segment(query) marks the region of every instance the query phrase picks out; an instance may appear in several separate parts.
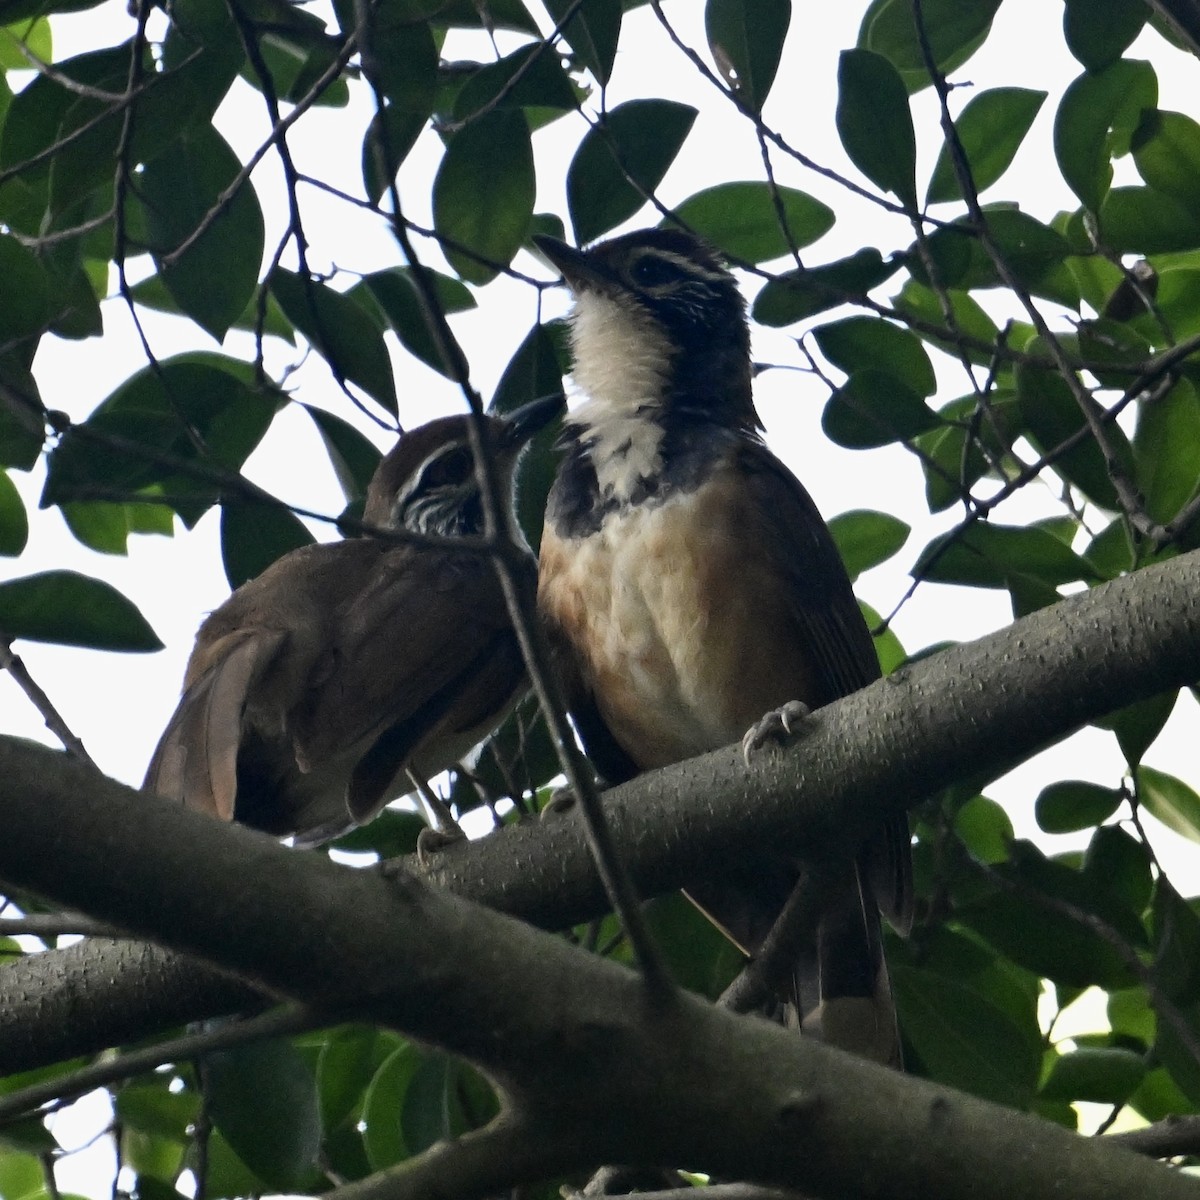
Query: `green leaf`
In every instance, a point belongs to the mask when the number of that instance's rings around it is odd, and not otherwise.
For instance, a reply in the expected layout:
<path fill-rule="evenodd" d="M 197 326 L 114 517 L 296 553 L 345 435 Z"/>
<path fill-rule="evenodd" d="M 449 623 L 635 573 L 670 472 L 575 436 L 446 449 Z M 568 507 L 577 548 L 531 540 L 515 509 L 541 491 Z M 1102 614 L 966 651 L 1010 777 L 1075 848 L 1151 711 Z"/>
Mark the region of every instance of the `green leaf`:
<path fill-rule="evenodd" d="M 1158 312 L 1169 327 L 1175 339 L 1182 340 L 1200 333 L 1200 269 L 1193 267 L 1163 269 L 1157 276 L 1157 287 L 1153 299 Z M 1153 316 L 1147 313 L 1140 313 L 1131 321 L 1139 331 L 1153 338 L 1161 338 L 1162 332 Z"/>
<path fill-rule="evenodd" d="M 1157 109 L 1147 109 L 1134 133 L 1131 144 L 1138 172 L 1149 187 L 1194 210 L 1200 203 L 1200 125 L 1192 118 L 1181 113 Z"/>
<path fill-rule="evenodd" d="M 884 628 L 882 618 L 872 607 L 860 600 L 859 607 L 865 622 L 871 631 L 875 650 L 882 674 L 889 674 L 902 664 L 907 661 L 908 655 L 898 637 L 890 627 Z"/>
<path fill-rule="evenodd" d="M 931 1079 L 1022 1110 L 1034 1095 L 1040 1066 L 1041 1048 L 1039 1042 L 979 990 L 952 978 L 900 964 L 890 971 L 901 1028 Z"/>
<path fill-rule="evenodd" d="M 977 192 L 981 192 L 999 179 L 1008 168 L 1046 98 L 1047 92 L 1016 87 L 1001 87 L 977 93 L 966 106 L 955 124 Z M 937 160 L 926 194 L 926 204 L 960 199 L 962 195 L 949 146 L 944 145 Z"/>
<path fill-rule="evenodd" d="M 425 114 L 416 113 L 389 105 L 374 113 L 364 136 L 361 157 L 361 169 L 365 190 L 372 203 L 378 203 L 390 186 L 389 169 L 394 173 L 402 163 L 424 129 L 428 118 Z"/>
<path fill-rule="evenodd" d="M 764 182 L 745 181 L 719 184 L 693 195 L 676 207 L 675 214 L 680 221 L 730 256 L 755 264 L 784 256 L 817 240 L 832 228 L 835 218 L 833 211 L 820 201 L 796 189 L 772 186 Z M 659 224 L 669 228 L 674 223 L 668 217 Z"/>
<path fill-rule="evenodd" d="M 942 74 L 949 74 L 968 60 L 986 39 L 1001 0 L 923 0 L 921 8 L 926 36 L 935 65 Z M 857 46 L 884 55 L 898 70 L 909 92 L 915 92 L 931 84 L 924 51 L 915 21 L 911 0 L 873 0 L 862 20 Z"/>
<path fill-rule="evenodd" d="M 114 1094 L 114 1109 L 123 1126 L 185 1143 L 189 1140 L 189 1128 L 199 1117 L 201 1110 L 201 1098 L 195 1091 L 169 1092 L 164 1082 L 164 1086 L 128 1084 Z"/>
<path fill-rule="evenodd" d="M 1115 732 L 1120 747 L 1129 766 L 1136 766 L 1164 727 L 1175 706 L 1179 693 L 1172 690 L 1125 707 L 1092 723 Z"/>
<path fill-rule="evenodd" d="M 439 60 L 437 44 L 429 26 L 421 21 L 406 20 L 392 5 L 379 7 L 370 40 L 372 62 L 378 84 L 390 107 L 426 120 L 431 113 L 436 92 Z"/>
<path fill-rule="evenodd" d="M 999 330 L 994 321 L 968 292 L 943 288 L 940 295 L 931 288 L 910 278 L 892 302 L 902 312 L 918 318 L 930 326 L 946 328 L 945 336 L 939 337 L 928 329 L 914 330 L 922 340 L 956 356 L 966 355 L 970 361 L 980 365 L 989 365 L 994 357 Z M 950 321 L 945 316 L 943 302 L 947 302 L 950 312 Z M 972 345 L 965 339 L 972 339 L 982 345 Z"/>
<path fill-rule="evenodd" d="M 369 483 L 382 457 L 381 452 L 355 428 L 336 415 L 309 405 L 302 405 L 318 429 L 346 501 L 351 503 L 364 497 Z"/>
<path fill-rule="evenodd" d="M 646 906 L 647 925 L 656 945 L 660 948 L 671 977 L 679 986 L 715 1000 L 745 964 L 745 958 L 733 945 L 681 892 L 653 898 Z"/>
<path fill-rule="evenodd" d="M 843 146 L 854 165 L 880 189 L 894 193 L 907 208 L 917 208 L 915 173 L 915 137 L 906 88 L 895 68 L 885 57 L 867 50 L 843 50 L 839 60 L 836 124 Z"/>
<path fill-rule="evenodd" d="M 1133 447 L 1138 487 L 1144 498 L 1147 513 L 1155 520 L 1165 524 L 1175 516 L 1200 486 L 1200 397 L 1192 381 L 1180 377 L 1166 395 L 1140 405 Z"/>
<path fill-rule="evenodd" d="M 822 418 L 822 429 L 836 444 L 852 449 L 871 448 L 914 437 L 938 425 L 938 418 L 917 393 L 891 375 L 874 370 L 856 371 L 827 403 Z"/>
<path fill-rule="evenodd" d="M 956 917 L 1020 966 L 1061 984 L 1081 988 L 1095 984 L 1106 989 L 1132 986 L 1136 979 L 1126 961 L 1108 941 L 1086 923 L 1067 915 L 1055 905 L 1060 904 L 1102 917 L 1136 947 L 1147 942 L 1139 919 L 1115 898 L 1106 894 L 1103 884 L 1065 866 L 1042 857 L 1030 844 L 1019 842 L 1012 847 L 1014 862 L 996 864 L 993 868 L 1015 884 L 1015 890 L 1003 889 L 986 896 L 973 897 L 956 908 Z M 1048 896 L 1049 902 L 1039 901 L 1039 896 Z"/>
<path fill-rule="evenodd" d="M 1111 901 L 1119 902 L 1126 912 L 1135 914 L 1137 920 L 1136 931 L 1139 944 L 1143 932 L 1142 917 L 1149 902 L 1154 885 L 1148 848 L 1139 838 L 1135 838 L 1120 825 L 1102 825 L 1094 831 L 1084 856 L 1083 873 L 1093 891 Z"/>
<path fill-rule="evenodd" d="M 1130 1099 L 1129 1106 L 1148 1122 L 1156 1122 L 1172 1116 L 1195 1112 L 1197 1106 L 1180 1088 L 1170 1072 L 1161 1067 L 1149 1071 L 1141 1086 Z M 1190 1049 L 1181 1048 L 1185 1058 L 1194 1063 L 1195 1057 Z M 1164 1051 L 1163 1047 L 1156 1044 L 1155 1056 L 1162 1059 Z"/>
<path fill-rule="evenodd" d="M 451 370 L 444 363 L 422 305 L 412 269 L 396 267 L 368 275 L 349 294 L 361 302 L 360 289 L 365 287 L 406 349 L 423 362 L 445 376 L 452 377 Z M 476 307 L 476 300 L 467 287 L 457 279 L 426 268 L 425 274 L 432 287 L 443 313 L 448 314 L 465 311 Z"/>
<path fill-rule="evenodd" d="M 1064 31 L 1067 46 L 1079 62 L 1091 72 L 1099 72 L 1114 62 L 1135 39 L 1146 22 L 1149 12 L 1144 0 L 1065 0 Z"/>
<path fill-rule="evenodd" d="M 368 1085 L 381 1064 L 380 1057 L 392 1053 L 401 1041 L 394 1034 L 366 1026 L 348 1025 L 331 1032 L 320 1051 L 317 1068 L 317 1079 L 320 1096 L 322 1124 L 327 1133 L 346 1121 L 355 1117 Z"/>
<path fill-rule="evenodd" d="M 221 506 L 220 534 L 223 565 L 231 589 L 235 589 L 259 574 L 274 562 L 291 551 L 314 543 L 313 536 L 298 518 L 285 508 L 270 505 L 228 501 Z"/>
<path fill-rule="evenodd" d="M 364 309 L 351 298 L 316 280 L 277 267 L 270 277 L 270 287 L 285 314 L 327 361 L 336 378 L 357 384 L 393 415 L 398 412 L 390 360 L 380 331 L 374 323 L 365 317 Z"/>
<path fill-rule="evenodd" d="M 73 536 L 82 544 L 100 553 L 123 555 L 127 554 L 127 540 L 130 529 L 125 506 L 121 504 L 98 501 L 61 504 L 60 510 Z"/>
<path fill-rule="evenodd" d="M 37 335 L 44 331 L 51 316 L 50 305 L 50 284 L 45 270 L 34 255 L 12 236 L 0 233 L 0 278 L 3 282 L 4 303 L 0 305 L 0 341 L 14 341 Z"/>
<path fill-rule="evenodd" d="M 708 44 L 719 71 L 734 93 L 753 111 L 760 111 L 774 82 L 791 17 L 791 0 L 707 0 L 705 8 L 705 25 Z"/>
<path fill-rule="evenodd" d="M 1128 525 L 1124 517 L 1116 517 L 1090 542 L 1084 554 L 1104 579 L 1112 579 L 1133 569 L 1135 563 Z"/>
<path fill-rule="evenodd" d="M 301 1180 L 315 1163 L 320 1144 L 321 1129 L 317 1091 L 311 1069 L 296 1047 L 284 1040 L 271 1040 L 205 1055 L 208 1114 L 239 1157 L 262 1181 L 285 1190 Z"/>
<path fill-rule="evenodd" d="M 491 1120 L 499 1109 L 494 1093 L 481 1076 L 465 1063 L 438 1052 L 430 1052 L 423 1056 L 406 1089 L 402 1114 L 404 1140 L 414 1154 L 423 1151 L 438 1142 L 451 1141 Z"/>
<path fill-rule="evenodd" d="M 815 328 L 814 335 L 822 352 L 829 361 L 850 375 L 863 371 L 873 371 L 892 376 L 914 393 L 924 397 L 932 395 L 936 390 L 936 381 L 932 365 L 927 353 L 916 336 L 902 327 L 872 316 L 853 316 Z"/>
<path fill-rule="evenodd" d="M 132 286 L 131 293 L 137 303 L 160 312 L 179 314 L 183 312 L 163 281 L 162 276 L 155 274 L 147 277 Z M 261 329 L 264 334 L 276 336 L 295 344 L 295 331 L 284 315 L 277 301 L 268 292 L 265 314 Z M 233 328 L 256 332 L 259 324 L 258 293 L 252 295 L 243 311 L 233 323 Z"/>
<path fill-rule="evenodd" d="M 536 325 L 532 328 L 507 364 L 489 406 L 491 411 L 508 412 L 523 404 L 562 390 L 564 369 L 566 361 L 566 326 L 559 322 Z M 523 457 L 519 469 L 516 503 L 518 521 L 530 546 L 536 550 L 540 543 L 547 497 L 556 473 L 557 459 L 554 449 L 559 427 L 557 421 L 534 437 Z"/>
<path fill-rule="evenodd" d="M 944 424 L 919 437 L 916 443 L 923 456 L 922 466 L 926 481 L 926 494 L 931 513 L 942 511 L 961 500 L 976 482 L 991 471 L 993 461 L 1003 461 L 1020 431 L 1018 406 L 1014 395 L 1006 392 L 994 392 L 983 404 L 977 396 L 971 395 L 952 401 L 940 410 L 939 415 Z"/>
<path fill-rule="evenodd" d="M 1142 1082 L 1147 1070 L 1142 1055 L 1117 1047 L 1084 1047 L 1057 1057 L 1049 1075 L 1039 1091 L 1040 1098 L 1049 1100 L 1081 1101 L 1113 1105 L 1122 1105 Z"/>
<path fill-rule="evenodd" d="M 1173 776 L 1142 764 L 1133 771 L 1138 802 L 1160 821 L 1186 838 L 1200 842 L 1200 797 L 1190 786 Z"/>
<path fill-rule="evenodd" d="M 365 1125 L 363 1136 L 366 1151 L 372 1170 L 381 1171 L 409 1157 L 412 1153 L 406 1140 L 402 1119 L 405 1094 L 421 1062 L 422 1055 L 416 1047 L 406 1043 L 395 1051 L 377 1071 L 365 1094 L 362 1119 Z"/>
<path fill-rule="evenodd" d="M 1099 226 L 1103 244 L 1117 254 L 1161 254 L 1193 250 L 1200 246 L 1200 218 L 1193 209 L 1148 187 L 1116 187 L 1108 192 L 1100 211 Z"/>
<path fill-rule="evenodd" d="M 1193 904 L 1182 898 L 1165 877 L 1158 878 L 1154 887 L 1152 914 L 1152 928 L 1155 950 L 1155 986 L 1175 1004 L 1194 1004 L 1200 997 L 1200 920 Z"/>
<path fill-rule="evenodd" d="M 1174 1089 L 1163 1089 L 1182 1093 L 1190 1101 L 1193 1110 L 1200 1105 L 1200 1066 L 1193 1048 L 1200 1039 L 1200 1005 L 1194 1005 L 1181 1013 L 1172 1005 L 1171 1019 L 1157 1006 L 1157 1034 L 1154 1050 L 1155 1058 L 1168 1069 Z M 1191 1038 L 1185 1040 L 1175 1023 L 1180 1017 Z M 1172 1107 L 1175 1113 L 1182 1110 L 1178 1107 Z M 1186 1105 L 1182 1111 L 1189 1111 Z"/>
<path fill-rule="evenodd" d="M 41 1160 L 33 1154 L 0 1151 L 0 1194 L 11 1200 L 42 1200 L 46 1196 L 44 1171 Z"/>
<path fill-rule="evenodd" d="M 969 526 L 935 538 L 922 553 L 914 570 L 924 578 L 969 586 L 1009 588 L 1014 576 L 1029 576 L 1052 588 L 1093 578 L 1094 572 L 1090 564 L 1052 533 L 1036 526 L 1009 526 L 991 522 L 976 522 Z"/>
<path fill-rule="evenodd" d="M 1054 129 L 1055 154 L 1065 181 L 1087 209 L 1098 213 L 1112 182 L 1112 134 L 1118 142 L 1129 135 L 1139 122 L 1143 109 L 1152 108 L 1157 104 L 1157 81 L 1153 68 L 1147 62 L 1119 60 L 1097 73 L 1082 74 L 1067 88 L 1057 110 Z"/>
<path fill-rule="evenodd" d="M 616 55 L 623 14 L 621 0 L 588 0 L 563 27 L 563 37 L 581 63 L 587 68 L 601 85 L 606 85 L 610 79 Z M 572 6 L 570 0 L 545 0 L 545 9 L 558 26 Z"/>
<path fill-rule="evenodd" d="M 597 238 L 637 213 L 645 203 L 645 194 L 655 191 L 685 141 L 697 114 L 694 107 L 662 99 L 631 100 L 611 110 L 584 136 L 567 171 L 567 202 L 576 239 L 581 244 Z"/>
<path fill-rule="evenodd" d="M 0 584 L 0 630 L 5 636 L 103 650 L 130 652 L 144 652 L 162 649 L 163 644 L 134 605 L 107 583 L 67 570 L 51 570 Z"/>
<path fill-rule="evenodd" d="M 983 207 L 990 235 L 997 250 L 1012 272 L 1034 295 L 1042 295 L 1073 307 L 1079 303 L 1078 286 L 1063 264 L 1070 251 L 1070 245 L 1062 235 L 1018 209 L 1008 204 L 990 204 Z M 1007 286 L 968 223 L 960 221 L 938 229 L 927 239 L 926 246 L 939 287 L 966 290 Z M 913 277 L 923 285 L 931 285 L 930 273 L 915 247 L 908 253 Z"/>
<path fill-rule="evenodd" d="M 493 107 L 525 109 L 531 127 L 536 128 L 544 110 L 550 110 L 556 115 L 575 109 L 580 100 L 561 59 L 546 49 L 546 44 L 539 42 L 524 47 L 475 72 L 454 98 L 453 112 L 457 120 L 472 120 Z"/>
<path fill-rule="evenodd" d="M 8 23 L 0 32 L 0 67 L 4 70 L 28 70 L 31 64 L 15 43 L 19 43 L 44 62 L 53 62 L 53 43 L 50 23 L 44 16 L 39 18 Z M 6 4 L 6 10 L 12 7 Z"/>
<path fill-rule="evenodd" d="M 508 263 L 525 242 L 532 216 L 536 185 L 529 127 L 522 111 L 497 108 L 460 129 L 449 143 L 433 184 L 434 223 L 440 236 L 448 240 L 445 250 L 448 261 L 462 277 L 476 284 L 488 283 Z"/>
<path fill-rule="evenodd" d="M 251 302 L 264 250 L 264 222 L 254 189 L 247 180 L 230 200 L 223 195 L 241 170 L 240 161 L 222 137 L 210 126 L 197 126 L 178 139 L 170 148 L 146 164 L 136 191 L 145 209 L 146 226 L 151 249 L 165 285 L 182 310 L 219 341 Z M 175 261 L 163 261 L 189 239 L 212 209 L 221 209 L 213 224 Z"/>
<path fill-rule="evenodd" d="M 393 858 L 415 853 L 419 835 L 427 826 L 425 821 L 415 813 L 386 808 L 367 825 L 358 827 L 343 835 L 330 844 L 332 848 L 351 853 L 375 853 L 381 858 Z"/>
<path fill-rule="evenodd" d="M 1123 798 L 1120 791 L 1083 781 L 1063 780 L 1043 788 L 1035 803 L 1035 814 L 1039 827 L 1046 832 L 1058 834 L 1074 832 L 1097 825 L 1108 819 L 1117 810 Z"/>
<path fill-rule="evenodd" d="M 42 452 L 44 423 L 41 411 L 42 403 L 36 382 L 26 365 L 26 360 L 15 349 L 0 354 L 0 381 L 8 395 L 4 403 L 0 403 L 0 466 L 28 470 L 37 462 Z"/>
<path fill-rule="evenodd" d="M 483 9 L 473 0 L 441 0 L 432 13 L 435 26 L 473 29 L 490 28 L 514 30 L 536 38 L 541 36 L 538 25 L 521 0 L 489 0 Z M 428 10 L 429 0 L 401 0 L 401 4 L 423 10 Z"/>
<path fill-rule="evenodd" d="M 847 302 L 862 298 L 872 289 L 893 275 L 902 265 L 897 257 L 885 261 L 877 249 L 865 248 L 842 260 L 789 272 L 767 282 L 754 301 L 752 315 L 755 322 L 775 327 L 785 326 Z"/>
<path fill-rule="evenodd" d="M 14 483 L 6 472 L 0 472 L 0 555 L 17 556 L 24 550 L 28 536 L 28 519 L 23 501 Z"/>
<path fill-rule="evenodd" d="M 1114 1034 L 1120 1037 L 1140 1040 L 1146 1047 L 1153 1043 L 1155 1033 L 1155 1019 L 1145 988 L 1133 988 L 1111 992 L 1106 1005 L 1108 1023 Z"/>
<path fill-rule="evenodd" d="M 983 863 L 992 864 L 1008 861 L 1015 834 L 1011 820 L 1002 805 L 982 794 L 968 798 L 954 814 L 954 830 L 973 856 Z"/>
<path fill-rule="evenodd" d="M 1017 392 L 1024 431 L 1040 454 L 1047 454 L 1086 429 L 1086 421 L 1066 381 L 1058 373 L 1045 368 L 1020 363 L 1016 371 Z M 1056 458 L 1052 469 L 1082 491 L 1087 498 L 1102 508 L 1115 512 L 1121 508 L 1103 455 L 1089 432 L 1072 449 Z M 1122 430 L 1114 423 L 1106 426 L 1108 440 L 1123 469 L 1131 476 L 1134 472 L 1133 452 Z M 1045 354 L 1045 348 L 1039 337 L 1025 347 L 1029 354 Z"/>
<path fill-rule="evenodd" d="M 865 571 L 887 560 L 902 548 L 912 530 L 909 525 L 890 514 L 868 510 L 855 510 L 840 514 L 829 521 L 828 526 L 852 581 Z"/>
<path fill-rule="evenodd" d="M 132 376 L 101 404 L 83 426 L 69 429 L 51 454 L 42 505 L 94 498 L 95 490 L 114 491 L 135 500 L 141 491 L 159 485 L 159 493 L 172 497 L 171 506 L 191 527 L 215 500 L 216 485 L 157 460 L 158 453 L 189 463 L 237 471 L 263 436 L 277 410 L 280 398 L 272 389 L 256 385 L 253 365 L 215 354 L 189 353 L 165 360 Z"/>

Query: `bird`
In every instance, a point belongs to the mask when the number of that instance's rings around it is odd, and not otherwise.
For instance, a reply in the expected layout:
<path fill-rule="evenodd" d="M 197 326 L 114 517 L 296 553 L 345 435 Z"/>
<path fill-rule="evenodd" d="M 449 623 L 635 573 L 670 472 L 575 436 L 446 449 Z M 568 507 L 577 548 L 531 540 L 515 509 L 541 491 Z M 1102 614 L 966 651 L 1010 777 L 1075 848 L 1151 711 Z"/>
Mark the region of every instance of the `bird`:
<path fill-rule="evenodd" d="M 871 683 L 881 674 L 873 642 L 828 528 L 803 485 L 765 445 L 753 401 L 749 330 L 743 298 L 727 262 L 704 240 L 682 229 L 660 228 L 622 235 L 581 250 L 544 234 L 535 243 L 574 294 L 569 318 L 573 381 L 583 401 L 568 411 L 558 445 L 562 456 L 548 499 L 539 563 L 538 612 L 571 716 L 591 762 L 608 785 L 744 739 L 749 756 L 796 718 Z M 911 850 L 906 815 L 886 817 L 856 861 L 830 875 L 814 948 L 796 963 L 787 1000 L 800 1007 L 804 1028 L 834 1044 L 895 1066 L 901 1062 L 897 1026 L 881 945 L 880 909 L 902 930 L 911 920 Z M 800 865 L 766 853 L 753 867 L 690 885 L 686 894 L 749 956 L 759 949 L 799 877 Z"/>
<path fill-rule="evenodd" d="M 292 550 L 238 589 L 202 622 L 187 666 L 180 700 L 152 756 L 142 788 L 188 807 L 307 845 L 319 844 L 371 819 L 384 804 L 457 762 L 502 721 L 528 688 L 523 659 L 494 565 L 483 552 L 365 535 Z M 465 415 L 453 415 L 409 430 L 380 462 L 368 487 L 363 515 L 366 526 L 448 537 L 483 534 L 485 517 Z M 485 429 L 499 478 L 511 495 L 518 459 L 530 439 L 561 413 L 565 400 L 559 393 L 487 419 Z M 532 589 L 536 568 L 531 552 L 523 569 Z"/>

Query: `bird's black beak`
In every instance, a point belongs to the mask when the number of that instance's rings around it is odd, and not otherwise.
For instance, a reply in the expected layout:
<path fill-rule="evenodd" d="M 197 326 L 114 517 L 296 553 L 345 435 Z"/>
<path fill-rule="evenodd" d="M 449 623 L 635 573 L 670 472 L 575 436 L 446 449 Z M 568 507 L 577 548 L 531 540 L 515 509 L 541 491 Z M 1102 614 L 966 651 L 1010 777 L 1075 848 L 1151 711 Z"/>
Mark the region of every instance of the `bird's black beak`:
<path fill-rule="evenodd" d="M 593 255 L 577 249 L 558 239 L 548 235 L 536 234 L 532 240 L 539 250 L 560 273 L 570 289 L 576 294 L 589 287 L 598 290 L 610 290 L 616 281 L 594 259 Z"/>
<path fill-rule="evenodd" d="M 559 392 L 538 399 L 496 417 L 501 425 L 501 437 L 505 445 L 512 447 L 521 447 L 564 411 L 566 402 L 564 394 Z"/>

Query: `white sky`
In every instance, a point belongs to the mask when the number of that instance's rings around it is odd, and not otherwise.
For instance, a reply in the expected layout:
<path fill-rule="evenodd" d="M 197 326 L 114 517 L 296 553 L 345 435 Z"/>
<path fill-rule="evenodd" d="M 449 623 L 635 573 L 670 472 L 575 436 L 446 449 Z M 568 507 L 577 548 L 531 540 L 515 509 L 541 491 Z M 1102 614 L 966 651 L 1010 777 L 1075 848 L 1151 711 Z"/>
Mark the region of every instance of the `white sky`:
<path fill-rule="evenodd" d="M 28 476 L 13 473 L 32 516 L 29 549 L 18 559 L 0 559 L 0 580 L 67 566 L 109 581 L 136 602 L 168 648 L 155 655 L 115 655 L 29 643 L 15 648 L 104 771 L 135 786 L 176 697 L 196 625 L 229 593 L 221 570 L 215 511 L 189 534 L 178 525 L 175 539 L 131 538 L 128 558 L 103 556 L 78 546 L 56 512 L 35 509 L 44 474 L 40 466 Z M 915 458 L 897 447 L 850 453 L 827 442 L 819 427 L 825 388 L 798 371 L 770 371 L 759 377 L 756 394 L 771 445 L 802 479 L 827 517 L 851 508 L 878 508 L 912 523 L 913 538 L 897 558 L 860 579 L 858 593 L 877 610 L 887 613 L 908 587 L 907 570 L 926 541 L 959 518 L 954 511 L 931 520 L 923 505 L 923 480 Z M 1079 69 L 1062 46 L 1060 5 L 1037 0 L 1005 0 L 985 48 L 957 73 L 954 82 L 1044 88 L 1051 92 L 1014 165 L 984 199 L 1014 198 L 1043 221 L 1075 204 L 1054 167 L 1050 132 L 1058 97 Z M 652 88 L 702 108 L 695 130 L 659 191 L 669 205 L 718 180 L 763 177 L 753 133 L 667 42 L 646 7 L 629 16 L 608 99 L 609 107 Z M 833 122 L 837 52 L 854 44 L 863 4 L 797 5 L 782 70 L 765 113 L 768 122 L 814 159 L 860 180 L 840 149 Z M 81 420 L 143 362 L 127 312 L 118 300 L 104 304 L 105 335 L 79 344 L 45 339 L 34 366 L 45 403 Z M 1116 786 L 1124 767 L 1112 736 L 1088 729 L 1022 767 L 989 791 L 1004 803 L 1018 830 L 1051 850 L 1070 843 L 1037 833 L 1032 804 L 1044 783 L 1069 776 Z M 284 413 L 247 466 L 249 477 L 291 501 L 334 514 L 343 504 L 326 457 L 307 415 Z M 538 316 L 533 289 L 501 279 L 478 293 L 480 309 L 451 319 L 471 361 L 475 384 L 487 399 L 512 352 Z M 310 189 L 302 196 L 313 268 L 365 273 L 400 261 L 384 223 Z M 1011 620 L 1006 593 L 924 584 L 894 625 L 909 652 L 943 639 L 976 637 Z M 835 229 L 806 253 L 806 263 L 829 261 L 869 243 L 887 252 L 911 241 L 907 225 L 776 155 L 778 179 L 822 197 L 839 214 Z M 301 119 L 292 142 L 300 167 L 357 193 L 360 188 L 359 147 L 367 109 L 317 110 Z M 407 425 L 462 407 L 454 387 L 392 346 L 402 417 Z M 562 186 L 569 154 L 582 132 L 580 117 L 570 116 L 534 136 L 539 168 L 539 211 L 566 212 Z M 1199 65 L 1149 32 L 1128 54 L 1152 57 L 1160 78 L 1160 106 L 1196 113 Z M 56 20 L 55 58 L 128 37 L 134 26 L 121 0 L 94 12 Z M 1185 698 L 1147 761 L 1200 786 L 1195 760 L 1196 706 Z M 258 146 L 268 125 L 259 97 L 241 84 L 219 114 L 219 127 L 240 155 Z M 410 218 L 429 224 L 428 191 L 441 148 L 428 132 L 404 164 L 400 187 Z M 358 424 L 382 447 L 391 440 L 353 413 L 317 358 L 291 378 L 299 399 L 326 406 Z M 1153 825 L 1153 845 L 1184 895 L 1200 890 L 1200 847 Z M 212 340 L 180 320 L 144 313 L 151 346 L 160 359 L 189 348 L 216 349 Z M 0 677 L 0 730 L 53 743 L 28 701 L 7 675 Z M 931 88 L 912 101 L 919 142 L 918 181 L 927 179 L 941 142 Z M 268 220 L 268 255 L 283 221 L 277 161 L 269 155 L 254 177 Z M 1015 523 L 1053 510 L 1045 489 L 1031 488 L 1007 502 L 999 519 Z M 703 49 L 702 5 L 668 0 L 667 11 L 689 43 Z M 766 330 L 755 343 L 757 359 L 797 364 L 794 343 L 781 333 Z M 942 402 L 968 391 L 959 367 L 936 355 Z M 489 57 L 486 39 L 460 36 L 448 47 L 451 57 Z M 242 358 L 254 354 L 249 337 L 231 333 L 223 349 Z M 275 370 L 297 358 L 290 348 L 271 341 Z M 551 293 L 547 316 L 563 310 L 567 297 Z M 434 247 L 417 242 L 426 262 L 441 266 Z M 647 208 L 629 227 L 658 220 Z M 524 255 L 516 265 L 546 275 Z M 956 100 L 960 110 L 973 93 L 965 87 Z M 63 1173 L 63 1186 L 87 1189 Z M 505 52 L 518 42 L 501 36 Z"/>

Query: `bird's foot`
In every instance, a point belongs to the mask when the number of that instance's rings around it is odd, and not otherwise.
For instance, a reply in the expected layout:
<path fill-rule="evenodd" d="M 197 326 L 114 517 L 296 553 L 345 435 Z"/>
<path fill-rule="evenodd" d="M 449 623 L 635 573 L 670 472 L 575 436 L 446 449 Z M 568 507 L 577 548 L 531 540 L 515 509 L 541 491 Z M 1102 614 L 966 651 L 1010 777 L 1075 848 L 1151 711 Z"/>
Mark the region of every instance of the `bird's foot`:
<path fill-rule="evenodd" d="M 777 708 L 768 712 L 748 729 L 742 740 L 743 757 L 748 766 L 754 756 L 768 742 L 783 743 L 791 737 L 799 723 L 811 713 L 811 709 L 801 701 L 792 700 Z"/>
<path fill-rule="evenodd" d="M 539 819 L 543 821 L 554 820 L 568 813 L 575 807 L 577 800 L 573 789 L 569 786 L 561 786 L 554 789 L 549 799 L 540 811 Z"/>
<path fill-rule="evenodd" d="M 424 868 L 429 866 L 434 858 L 450 846 L 467 840 L 464 832 L 456 824 L 451 828 L 426 828 L 421 830 L 417 837 L 416 854 L 418 865 Z"/>

